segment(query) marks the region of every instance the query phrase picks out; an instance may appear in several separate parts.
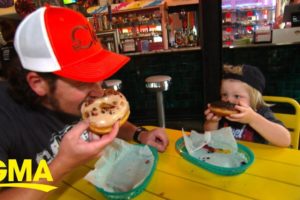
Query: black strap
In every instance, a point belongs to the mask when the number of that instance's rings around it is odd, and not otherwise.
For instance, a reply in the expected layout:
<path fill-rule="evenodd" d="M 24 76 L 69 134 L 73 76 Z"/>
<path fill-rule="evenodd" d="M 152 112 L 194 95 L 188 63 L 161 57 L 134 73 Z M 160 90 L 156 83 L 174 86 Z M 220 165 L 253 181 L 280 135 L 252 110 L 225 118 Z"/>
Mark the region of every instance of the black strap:
<path fill-rule="evenodd" d="M 137 128 L 133 136 L 133 140 L 138 143 L 140 144 L 141 143 L 138 139 L 141 132 L 146 131 L 148 130 L 143 127 L 137 127 Z"/>

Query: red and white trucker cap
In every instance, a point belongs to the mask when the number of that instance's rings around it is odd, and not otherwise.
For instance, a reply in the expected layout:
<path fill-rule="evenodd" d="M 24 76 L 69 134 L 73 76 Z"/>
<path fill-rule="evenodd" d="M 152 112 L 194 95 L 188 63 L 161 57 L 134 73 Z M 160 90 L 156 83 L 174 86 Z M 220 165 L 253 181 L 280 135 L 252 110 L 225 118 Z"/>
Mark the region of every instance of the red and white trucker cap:
<path fill-rule="evenodd" d="M 14 45 L 24 68 L 31 71 L 40 72 L 52 72 L 62 77 L 84 82 L 95 82 L 103 80 L 111 76 L 129 61 L 129 57 L 111 52 L 104 49 L 101 45 L 86 18 L 81 14 L 72 10 L 67 8 L 46 6 L 38 9 L 26 17 L 19 25 L 15 34 Z"/>

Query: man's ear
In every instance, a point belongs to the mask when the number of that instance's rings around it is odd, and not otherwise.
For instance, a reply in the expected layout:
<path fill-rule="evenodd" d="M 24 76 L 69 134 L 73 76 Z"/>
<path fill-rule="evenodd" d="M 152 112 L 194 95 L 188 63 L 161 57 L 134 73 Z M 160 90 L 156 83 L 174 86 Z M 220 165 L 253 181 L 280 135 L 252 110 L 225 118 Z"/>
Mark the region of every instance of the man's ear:
<path fill-rule="evenodd" d="M 44 79 L 35 72 L 29 72 L 26 77 L 28 83 L 32 90 L 39 96 L 44 96 L 48 93 L 49 89 L 48 84 Z"/>

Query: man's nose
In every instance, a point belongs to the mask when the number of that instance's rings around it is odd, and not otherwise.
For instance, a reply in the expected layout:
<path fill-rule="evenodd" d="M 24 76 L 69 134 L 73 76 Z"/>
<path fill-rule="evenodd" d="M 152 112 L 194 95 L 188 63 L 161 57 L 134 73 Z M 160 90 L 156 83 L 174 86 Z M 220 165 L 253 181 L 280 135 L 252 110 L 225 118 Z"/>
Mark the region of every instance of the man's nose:
<path fill-rule="evenodd" d="M 98 97 L 102 97 L 104 93 L 104 91 L 101 86 L 100 84 L 96 84 L 98 85 L 93 85 L 93 87 L 91 87 L 88 93 L 88 96 Z"/>

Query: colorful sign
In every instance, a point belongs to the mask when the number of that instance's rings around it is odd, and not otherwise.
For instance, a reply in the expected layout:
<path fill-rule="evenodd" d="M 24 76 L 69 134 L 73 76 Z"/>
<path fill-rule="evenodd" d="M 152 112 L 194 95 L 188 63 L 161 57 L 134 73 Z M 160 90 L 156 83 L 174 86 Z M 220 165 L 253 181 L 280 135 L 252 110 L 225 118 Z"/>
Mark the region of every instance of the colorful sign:
<path fill-rule="evenodd" d="M 112 12 L 125 11 L 140 9 L 152 7 L 160 5 L 163 3 L 163 0 L 142 0 L 140 1 L 128 2 L 124 2 L 117 4 L 112 4 L 111 6 Z M 94 6 L 87 9 L 87 13 L 92 14 L 97 14 L 108 13 L 108 6 L 106 5 L 104 6 Z"/>

